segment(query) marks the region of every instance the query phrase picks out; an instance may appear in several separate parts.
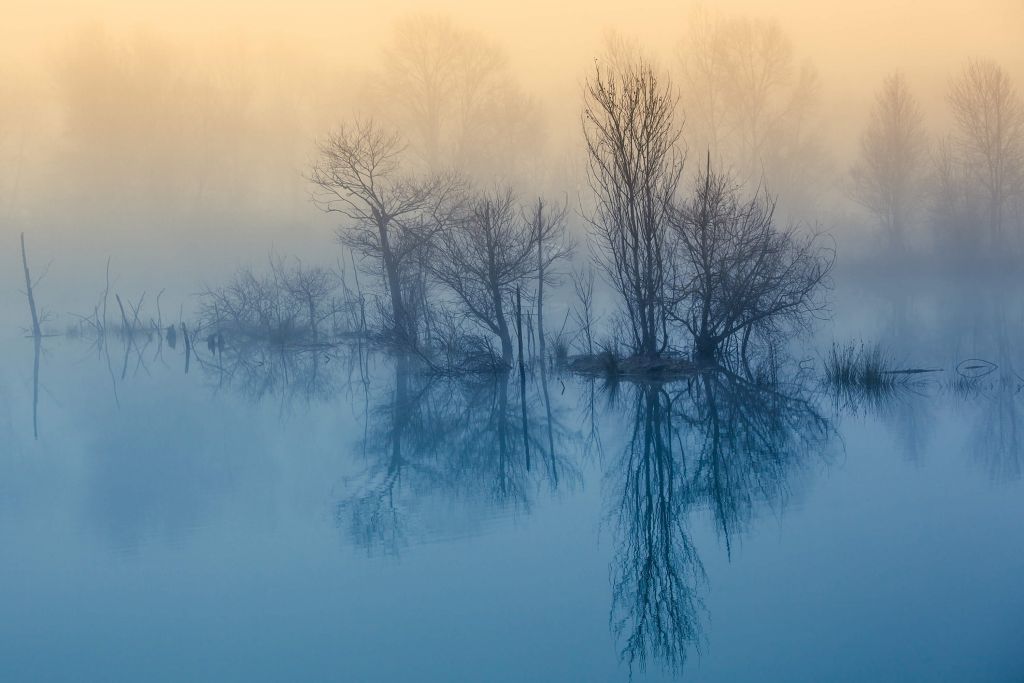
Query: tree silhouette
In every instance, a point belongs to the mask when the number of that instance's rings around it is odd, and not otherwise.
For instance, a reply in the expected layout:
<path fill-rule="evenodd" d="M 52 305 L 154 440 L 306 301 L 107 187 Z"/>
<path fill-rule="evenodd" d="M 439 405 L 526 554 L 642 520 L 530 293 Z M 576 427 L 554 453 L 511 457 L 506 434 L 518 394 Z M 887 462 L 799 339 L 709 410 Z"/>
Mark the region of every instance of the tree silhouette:
<path fill-rule="evenodd" d="M 444 225 L 450 201 L 459 185 L 454 177 L 443 175 L 420 178 L 409 175 L 402 167 L 404 144 L 398 133 L 370 120 L 358 120 L 333 132 L 320 146 L 320 155 L 309 175 L 315 189 L 313 199 L 325 211 L 338 213 L 348 219 L 338 230 L 338 238 L 347 246 L 373 261 L 380 270 L 388 297 L 389 331 L 397 342 L 415 348 L 418 344 L 418 308 L 424 300 L 423 265 L 434 237 Z"/>
<path fill-rule="evenodd" d="M 899 73 L 886 78 L 878 94 L 867 126 L 861 138 L 861 154 L 859 162 L 852 169 L 853 197 L 872 213 L 887 237 L 891 246 L 904 247 L 906 234 L 921 196 L 922 187 L 921 166 L 926 150 L 926 140 L 923 128 L 923 117 L 918 103 L 910 92 L 905 80 Z"/>
<path fill-rule="evenodd" d="M 673 315 L 693 336 L 695 358 L 706 362 L 719 360 L 724 347 L 737 339 L 730 349 L 742 360 L 746 360 L 751 340 L 774 342 L 783 332 L 797 329 L 826 306 L 823 292 L 833 261 L 830 254 L 819 247 L 814 236 L 800 237 L 793 228 L 780 229 L 775 226 L 775 201 L 763 193 L 746 200 L 741 198 L 737 187 L 728 176 L 714 172 L 709 163 L 696 180 L 694 196 L 677 212 L 672 221 L 681 253 Z"/>
<path fill-rule="evenodd" d="M 822 159 L 816 136 L 813 115 L 817 103 L 818 77 L 810 62 L 798 62 L 790 39 L 777 22 L 747 17 L 723 17 L 704 12 L 696 15 L 680 47 L 682 106 L 687 115 L 688 141 L 691 150 L 709 151 L 716 164 L 731 170 L 743 183 L 750 184 L 766 181 L 792 203 L 799 205 L 810 202 L 816 176 L 822 170 Z"/>
<path fill-rule="evenodd" d="M 382 115 L 391 117 L 407 134 L 428 170 L 437 171 L 452 167 L 486 177 L 505 173 L 536 144 L 536 133 L 540 128 L 539 115 L 535 106 L 522 92 L 511 72 L 506 54 L 483 36 L 463 28 L 443 16 L 414 15 L 397 22 L 391 44 L 385 49 L 382 73 L 373 85 Z"/>
<path fill-rule="evenodd" d="M 634 354 L 654 358 L 668 347 L 667 312 L 667 292 L 672 252 L 668 245 L 670 216 L 685 157 L 679 147 L 680 132 L 674 119 L 676 99 L 671 84 L 641 55 L 624 53 L 613 45 L 604 61 L 599 61 L 586 85 L 583 126 L 588 156 L 588 178 L 596 204 L 588 220 L 592 227 L 598 261 L 621 300 L 628 325 L 629 341 Z"/>
<path fill-rule="evenodd" d="M 951 86 L 949 98 L 957 126 L 954 143 L 959 162 L 984 199 L 990 240 L 996 245 L 1002 238 L 1010 202 L 1024 191 L 1024 104 L 1014 87 L 1007 72 L 996 63 L 988 61 L 970 61 Z"/>

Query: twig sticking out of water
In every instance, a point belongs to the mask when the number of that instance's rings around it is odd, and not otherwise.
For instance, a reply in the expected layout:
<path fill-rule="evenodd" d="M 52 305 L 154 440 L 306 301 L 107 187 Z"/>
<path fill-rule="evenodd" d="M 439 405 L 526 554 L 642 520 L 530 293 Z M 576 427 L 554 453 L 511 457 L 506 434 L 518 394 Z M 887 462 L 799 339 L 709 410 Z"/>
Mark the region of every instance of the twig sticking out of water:
<path fill-rule="evenodd" d="M 31 277 L 27 259 L 24 233 L 20 234 L 21 251 L 26 288 L 26 293 L 30 309 L 32 321 L 32 336 L 38 340 L 42 336 L 38 314 L 33 291 L 33 282 Z"/>

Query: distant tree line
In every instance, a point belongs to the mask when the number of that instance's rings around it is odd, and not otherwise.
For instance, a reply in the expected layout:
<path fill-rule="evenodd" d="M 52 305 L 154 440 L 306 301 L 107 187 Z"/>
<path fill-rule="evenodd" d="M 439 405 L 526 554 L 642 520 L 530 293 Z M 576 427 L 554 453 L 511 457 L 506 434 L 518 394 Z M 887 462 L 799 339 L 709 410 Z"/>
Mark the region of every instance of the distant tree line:
<path fill-rule="evenodd" d="M 924 125 L 924 115 L 905 78 L 899 73 L 887 77 L 879 92 L 862 138 L 860 159 L 852 170 L 853 196 L 870 212 L 892 247 L 902 249 L 908 246 L 908 233 L 915 225 L 930 223 L 938 245 L 951 253 L 991 254 L 1020 248 L 1024 229 L 1024 104 L 1007 71 L 993 61 L 971 60 L 950 83 L 947 100 L 955 127 L 950 134 L 930 144 Z"/>

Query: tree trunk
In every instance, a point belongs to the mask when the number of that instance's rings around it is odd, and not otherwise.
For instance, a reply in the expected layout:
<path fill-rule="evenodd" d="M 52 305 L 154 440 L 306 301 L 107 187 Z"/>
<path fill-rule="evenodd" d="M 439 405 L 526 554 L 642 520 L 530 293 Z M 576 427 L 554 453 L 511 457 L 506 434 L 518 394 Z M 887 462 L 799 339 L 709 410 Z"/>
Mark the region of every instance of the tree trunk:
<path fill-rule="evenodd" d="M 694 355 L 694 359 L 699 362 L 710 362 L 714 361 L 717 351 L 717 341 L 707 333 L 702 333 L 695 338 Z"/>
<path fill-rule="evenodd" d="M 516 321 L 520 374 L 525 377 L 525 366 L 523 336 L 521 291 L 520 286 L 516 286 Z"/>
<path fill-rule="evenodd" d="M 542 205 L 538 205 L 538 236 L 537 243 L 538 265 L 537 306 L 537 319 L 538 349 L 541 365 L 547 362 L 543 322 L 544 276 L 545 278 L 543 255 L 543 244 L 544 240 L 539 236 L 543 233 L 541 229 L 543 224 Z"/>
<path fill-rule="evenodd" d="M 493 301 L 495 316 L 496 331 L 500 339 L 502 352 L 502 363 L 507 368 L 511 368 L 513 364 L 514 354 L 508 322 L 504 313 L 502 297 L 500 290 L 497 286 L 493 284 L 491 294 Z"/>
<path fill-rule="evenodd" d="M 412 348 L 416 348 L 416 338 L 415 331 L 409 323 L 402 298 L 401 281 L 398 265 L 391 250 L 386 219 L 378 219 L 378 227 L 381 243 L 382 260 L 385 268 L 385 275 L 391 302 L 394 333 L 397 341 L 402 344 L 408 345 Z"/>
<path fill-rule="evenodd" d="M 511 334 L 504 316 L 500 316 L 498 320 L 498 325 L 499 329 L 498 334 L 501 343 L 502 357 L 502 364 L 507 368 L 512 368 L 514 360 L 514 352 L 511 338 Z"/>

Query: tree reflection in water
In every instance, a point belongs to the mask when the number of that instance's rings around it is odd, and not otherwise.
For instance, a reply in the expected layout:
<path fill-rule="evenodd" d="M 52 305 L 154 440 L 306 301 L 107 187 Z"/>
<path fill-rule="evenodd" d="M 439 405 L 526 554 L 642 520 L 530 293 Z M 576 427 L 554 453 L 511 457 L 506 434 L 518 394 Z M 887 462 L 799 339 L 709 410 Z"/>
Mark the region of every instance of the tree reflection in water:
<path fill-rule="evenodd" d="M 800 372 L 783 373 L 774 361 L 739 373 L 719 366 L 670 383 L 622 383 L 605 388 L 611 414 L 601 415 L 595 400 L 598 389 L 592 382 L 581 384 L 583 429 L 580 434 L 566 427 L 568 421 L 543 373 L 523 385 L 508 373 L 456 378 L 426 374 L 414 358 L 386 357 L 394 372 L 383 391 L 365 349 L 253 346 L 236 347 L 229 344 L 194 357 L 215 389 L 236 392 L 257 402 L 271 397 L 287 405 L 328 401 L 347 391 L 354 405 L 364 395 L 363 431 L 355 452 L 363 454 L 358 473 L 347 480 L 335 508 L 336 523 L 364 550 L 394 554 L 422 539 L 424 515 L 433 504 L 464 505 L 474 521 L 495 510 L 529 513 L 540 492 L 566 490 L 582 480 L 583 462 L 605 462 L 605 499 L 616 532 L 611 571 L 610 623 L 624 662 L 633 670 L 656 664 L 677 672 L 702 641 L 704 570 L 688 526 L 693 515 L 708 511 L 729 555 L 735 535 L 742 532 L 762 507 L 777 507 L 785 501 L 793 478 L 817 455 L 824 454 L 833 426 L 819 411 L 813 382 Z M 587 454 L 605 450 L 606 431 L 624 424 L 626 444 L 618 458 L 589 460 Z"/>
<path fill-rule="evenodd" d="M 342 393 L 350 393 L 358 371 L 360 377 L 365 378 L 367 357 L 364 350 L 313 344 L 293 345 L 280 345 L 238 340 L 230 340 L 219 349 L 205 349 L 202 356 L 197 350 L 193 354 L 196 362 L 201 367 L 204 378 L 216 391 L 229 391 L 257 403 L 268 401 L 276 401 L 283 411 L 297 406 L 334 401 Z"/>
<path fill-rule="evenodd" d="M 639 384 L 632 387 L 632 426 L 624 452 L 606 474 L 615 492 L 612 503 L 617 532 L 615 556 L 612 565 L 611 626 L 621 646 L 621 657 L 630 667 L 643 669 L 651 659 L 672 670 L 681 669 L 690 650 L 700 646 L 702 632 L 700 591 L 706 577 L 686 525 L 691 511 L 709 509 L 730 553 L 732 536 L 751 520 L 759 504 L 774 506 L 785 500 L 789 480 L 812 456 L 823 455 L 833 428 L 817 409 L 815 397 L 800 378 L 782 382 L 775 370 L 750 379 L 720 368 L 700 373 L 677 385 Z"/>
<path fill-rule="evenodd" d="M 603 426 L 620 425 L 624 412 L 628 417 L 625 449 L 606 468 L 607 501 L 617 534 L 611 570 L 611 626 L 629 668 L 644 669 L 650 661 L 677 671 L 701 641 L 704 572 L 688 526 L 692 514 L 708 510 L 730 555 L 733 537 L 752 521 L 759 507 L 776 507 L 785 501 L 792 478 L 816 455 L 823 455 L 833 429 L 819 411 L 811 382 L 799 372 L 784 374 L 774 362 L 740 374 L 719 366 L 672 383 L 620 384 L 605 388 L 612 409 Z M 366 392 L 365 430 L 358 447 L 363 456 L 360 472 L 348 481 L 335 511 L 337 523 L 367 552 L 395 553 L 419 539 L 425 508 L 432 503 L 461 504 L 473 511 L 509 510 L 528 514 L 539 491 L 570 487 L 579 480 L 583 456 L 603 443 L 593 383 L 582 385 L 588 433 L 572 433 L 541 375 L 525 387 L 508 373 L 458 378 L 426 375 L 412 358 L 394 358 L 393 378 L 384 392 L 374 394 L 367 361 L 361 351 L 350 364 L 319 350 L 238 352 L 228 349 L 203 365 L 211 377 L 258 400 L 272 393 L 290 399 L 323 400 L 352 383 L 356 366 Z"/>
<path fill-rule="evenodd" d="M 678 425 L 674 423 L 673 401 L 666 388 L 656 385 L 636 385 L 634 389 L 632 432 L 621 458 L 613 466 L 607 477 L 616 481 L 615 516 L 617 523 L 616 553 L 612 568 L 612 591 L 611 624 L 616 637 L 623 642 L 621 655 L 630 665 L 645 668 L 648 654 L 673 668 L 682 666 L 690 646 L 698 642 L 700 631 L 698 588 L 703 578 L 703 570 L 686 528 L 687 514 L 693 501 Z"/>
<path fill-rule="evenodd" d="M 396 552 L 409 541 L 408 528 L 420 503 L 438 496 L 472 505 L 528 512 L 538 489 L 545 485 L 552 489 L 580 479 L 575 464 L 565 455 L 564 446 L 568 436 L 559 411 L 546 409 L 547 404 L 532 395 L 523 396 L 517 384 L 507 373 L 464 379 L 417 374 L 407 360 L 396 362 L 393 390 L 370 410 L 363 448 L 367 461 L 364 470 L 349 487 L 351 492 L 337 505 L 338 523 L 347 526 L 357 544 L 369 550 Z"/>
<path fill-rule="evenodd" d="M 993 326 L 995 341 L 995 355 L 991 373 L 973 380 L 966 378 L 960 384 L 959 396 L 967 408 L 976 414 L 968 445 L 976 462 L 996 481 L 1013 481 L 1021 478 L 1021 463 L 1024 456 L 1024 375 L 1018 372 L 1015 360 L 1015 347 L 1011 342 L 1011 335 L 1004 320 L 998 319 Z"/>

